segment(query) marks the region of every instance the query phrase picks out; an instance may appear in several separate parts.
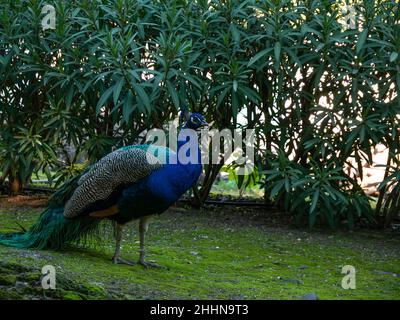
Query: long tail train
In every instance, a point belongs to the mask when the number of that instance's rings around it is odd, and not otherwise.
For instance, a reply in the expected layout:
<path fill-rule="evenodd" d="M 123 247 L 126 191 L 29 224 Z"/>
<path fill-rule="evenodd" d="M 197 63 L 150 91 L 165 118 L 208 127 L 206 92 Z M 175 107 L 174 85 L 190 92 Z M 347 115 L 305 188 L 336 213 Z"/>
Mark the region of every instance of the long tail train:
<path fill-rule="evenodd" d="M 13 233 L 0 235 L 0 244 L 19 248 L 23 248 L 46 249 L 44 248 L 58 249 L 91 233 L 97 229 L 99 222 L 99 220 L 86 216 L 73 219 L 68 219 L 63 216 L 63 208 L 53 208 L 49 207 L 41 215 L 38 221 L 25 233 Z"/>
<path fill-rule="evenodd" d="M 58 249 L 70 243 L 78 240 L 96 231 L 99 224 L 99 220 L 86 216 L 79 217 L 72 219 L 65 218 L 63 214 L 65 202 L 67 201 L 78 185 L 78 179 L 89 169 L 88 167 L 85 171 L 63 184 L 53 196 L 49 200 L 48 206 L 41 215 L 38 221 L 26 232 L 22 233 L 0 234 L 0 244 L 19 248 L 23 248 L 46 249 L 44 248 Z"/>

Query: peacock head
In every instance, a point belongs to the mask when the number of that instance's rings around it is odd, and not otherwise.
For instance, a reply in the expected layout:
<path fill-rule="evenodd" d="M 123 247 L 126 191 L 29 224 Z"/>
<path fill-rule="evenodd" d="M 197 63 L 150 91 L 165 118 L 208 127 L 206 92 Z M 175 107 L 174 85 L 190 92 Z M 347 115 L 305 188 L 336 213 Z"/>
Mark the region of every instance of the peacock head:
<path fill-rule="evenodd" d="M 183 123 L 182 129 L 183 128 L 197 130 L 209 125 L 208 124 L 204 116 L 199 113 L 190 113 L 187 109 L 182 111 L 181 115 L 181 119 Z"/>

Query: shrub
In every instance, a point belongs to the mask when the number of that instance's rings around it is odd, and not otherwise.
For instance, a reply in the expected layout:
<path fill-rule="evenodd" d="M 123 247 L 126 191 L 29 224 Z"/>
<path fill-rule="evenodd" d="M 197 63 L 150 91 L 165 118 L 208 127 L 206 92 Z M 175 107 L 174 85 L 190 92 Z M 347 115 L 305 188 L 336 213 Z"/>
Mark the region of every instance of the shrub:
<path fill-rule="evenodd" d="M 353 165 L 359 176 L 363 177 L 363 162 L 372 163 L 372 147 L 383 143 L 390 151 L 387 167 L 394 166 L 398 170 L 399 139 L 400 35 L 398 2 L 389 0 L 377 1 L 367 0 L 350 3 L 357 14 L 355 28 L 345 28 L 341 20 L 347 17 L 340 2 L 324 0 L 244 0 L 209 1 L 161 0 L 111 0 L 45 1 L 56 8 L 56 30 L 42 30 L 41 23 L 44 0 L 3 0 L 0 9 L 0 116 L 2 144 L 0 167 L 4 178 L 25 180 L 34 170 L 65 167 L 74 168 L 78 159 L 87 158 L 92 163 L 115 147 L 140 141 L 146 128 L 160 127 L 175 117 L 182 105 L 203 113 L 219 128 L 256 128 L 257 167 L 264 166 L 266 195 L 276 202 L 284 202 L 288 212 L 307 212 L 311 226 L 320 215 L 333 226 L 343 217 L 351 224 L 355 217 L 362 215 L 370 217 L 371 207 L 354 174 L 348 174 L 345 168 Z M 219 164 L 205 166 L 205 181 L 195 193 L 198 205 L 205 200 L 218 173 L 224 164 L 222 160 Z M 376 210 L 381 212 L 386 190 L 383 186 Z M 53 153 L 67 155 L 61 161 L 53 157 Z M 74 151 L 72 155 L 66 150 L 71 146 Z M 59 176 L 68 177 L 67 170 Z"/>

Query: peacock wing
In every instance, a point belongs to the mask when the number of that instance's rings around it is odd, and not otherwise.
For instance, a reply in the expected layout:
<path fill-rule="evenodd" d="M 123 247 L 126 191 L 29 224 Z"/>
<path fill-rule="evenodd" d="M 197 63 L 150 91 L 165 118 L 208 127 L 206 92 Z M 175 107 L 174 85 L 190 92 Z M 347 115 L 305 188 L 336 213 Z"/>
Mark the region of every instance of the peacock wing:
<path fill-rule="evenodd" d="M 98 201 L 107 199 L 118 186 L 133 183 L 147 176 L 153 171 L 162 167 L 162 162 L 154 155 L 145 148 L 140 146 L 136 147 L 132 146 L 128 148 L 123 148 L 113 152 L 104 157 L 91 167 L 88 172 L 81 176 L 78 181 L 78 186 L 75 190 L 72 195 L 66 203 L 64 209 L 64 216 L 67 218 L 73 218 L 80 215 L 83 212 L 91 205 Z"/>

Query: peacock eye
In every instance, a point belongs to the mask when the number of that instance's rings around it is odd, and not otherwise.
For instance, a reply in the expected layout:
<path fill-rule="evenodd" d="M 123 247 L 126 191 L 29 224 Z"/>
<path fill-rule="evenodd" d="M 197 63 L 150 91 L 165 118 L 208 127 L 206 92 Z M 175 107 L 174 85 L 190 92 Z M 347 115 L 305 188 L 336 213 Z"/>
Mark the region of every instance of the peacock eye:
<path fill-rule="evenodd" d="M 198 118 L 196 117 L 192 117 L 192 123 L 197 124 L 201 123 L 200 122 Z"/>

